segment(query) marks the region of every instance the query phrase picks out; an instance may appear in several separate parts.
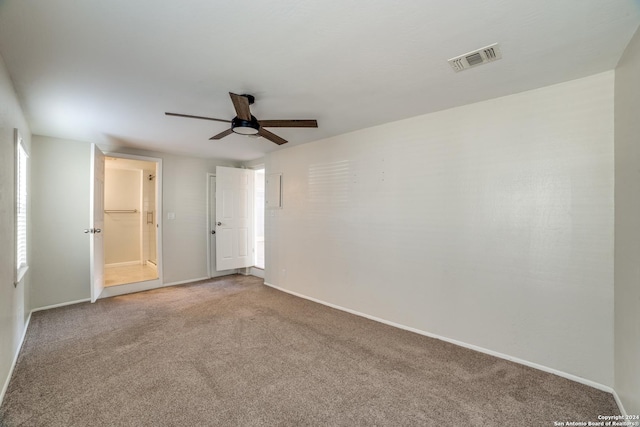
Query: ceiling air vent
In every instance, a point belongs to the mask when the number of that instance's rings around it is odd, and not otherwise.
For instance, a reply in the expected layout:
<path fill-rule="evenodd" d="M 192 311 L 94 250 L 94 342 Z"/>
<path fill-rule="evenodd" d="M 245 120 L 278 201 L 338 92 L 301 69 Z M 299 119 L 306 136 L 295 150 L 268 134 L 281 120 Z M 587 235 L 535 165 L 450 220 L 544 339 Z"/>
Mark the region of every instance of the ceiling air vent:
<path fill-rule="evenodd" d="M 489 62 L 497 60 L 502 58 L 500 49 L 497 43 L 493 44 L 459 56 L 449 59 L 448 61 L 453 69 L 457 72 Z"/>

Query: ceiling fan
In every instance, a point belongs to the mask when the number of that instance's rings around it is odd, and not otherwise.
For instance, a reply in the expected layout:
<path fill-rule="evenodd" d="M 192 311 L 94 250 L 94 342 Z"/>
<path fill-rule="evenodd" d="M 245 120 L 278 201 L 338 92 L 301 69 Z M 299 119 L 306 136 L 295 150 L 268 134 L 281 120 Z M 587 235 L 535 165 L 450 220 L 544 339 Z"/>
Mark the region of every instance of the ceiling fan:
<path fill-rule="evenodd" d="M 210 140 L 219 140 L 233 133 L 244 135 L 259 135 L 279 145 L 289 142 L 264 128 L 267 127 L 285 127 L 318 128 L 317 120 L 258 120 L 251 114 L 249 106 L 255 102 L 254 96 L 246 94 L 240 95 L 229 92 L 232 101 L 237 115 L 232 120 L 228 120 L 199 116 L 175 113 L 165 112 L 165 115 L 208 120 L 231 123 L 231 128 L 224 131 L 210 138 Z"/>

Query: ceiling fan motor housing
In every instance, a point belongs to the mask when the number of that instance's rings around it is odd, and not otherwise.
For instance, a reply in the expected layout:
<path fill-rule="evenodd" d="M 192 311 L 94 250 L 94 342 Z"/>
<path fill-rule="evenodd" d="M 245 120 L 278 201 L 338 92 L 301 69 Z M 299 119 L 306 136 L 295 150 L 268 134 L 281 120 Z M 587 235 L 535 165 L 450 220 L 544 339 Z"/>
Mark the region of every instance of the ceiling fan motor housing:
<path fill-rule="evenodd" d="M 254 104 L 255 100 L 255 97 L 253 95 L 247 94 L 243 94 L 240 96 L 246 97 L 248 99 L 249 105 L 250 105 Z"/>
<path fill-rule="evenodd" d="M 259 130 L 260 125 L 257 119 L 252 115 L 250 121 L 240 119 L 237 117 L 233 118 L 231 124 L 232 131 L 235 133 L 245 135 L 250 135 L 257 134 Z"/>

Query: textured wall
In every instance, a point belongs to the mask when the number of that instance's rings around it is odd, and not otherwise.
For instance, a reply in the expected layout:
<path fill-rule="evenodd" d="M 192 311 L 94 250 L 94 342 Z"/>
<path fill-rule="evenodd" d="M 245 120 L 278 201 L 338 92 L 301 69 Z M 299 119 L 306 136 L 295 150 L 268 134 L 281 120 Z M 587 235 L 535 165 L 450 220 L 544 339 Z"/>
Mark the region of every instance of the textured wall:
<path fill-rule="evenodd" d="M 615 388 L 623 403 L 627 412 L 633 414 L 640 414 L 640 210 L 640 100 L 640 31 L 638 30 L 628 46 L 616 70 L 615 91 L 615 220 L 616 227 L 615 236 Z"/>
<path fill-rule="evenodd" d="M 5 67 L 2 57 L 0 57 L 0 400 L 4 392 L 4 387 L 8 380 L 9 370 L 24 330 L 27 313 L 25 307 L 31 280 L 31 271 L 28 271 L 18 286 L 14 288 L 15 228 L 15 199 L 14 195 L 15 177 L 14 161 L 15 157 L 14 128 L 19 129 L 27 149 L 30 150 L 31 134 L 17 98 L 10 78 Z M 28 260 L 31 265 L 31 252 L 29 248 Z M 29 233 L 29 240 L 33 233 Z"/>
<path fill-rule="evenodd" d="M 574 81 L 375 127 L 271 153 L 266 158 L 267 173 L 283 173 L 284 209 L 266 211 L 266 281 L 280 287 L 387 320 L 533 362 L 612 387 L 613 383 L 613 71 Z"/>

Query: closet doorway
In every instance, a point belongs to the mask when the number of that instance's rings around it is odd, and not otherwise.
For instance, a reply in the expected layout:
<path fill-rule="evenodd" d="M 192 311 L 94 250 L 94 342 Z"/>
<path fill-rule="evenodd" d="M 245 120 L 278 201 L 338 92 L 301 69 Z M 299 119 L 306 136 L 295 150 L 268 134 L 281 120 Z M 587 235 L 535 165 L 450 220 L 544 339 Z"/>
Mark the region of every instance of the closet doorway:
<path fill-rule="evenodd" d="M 159 256 L 159 233 L 158 212 L 160 212 L 160 164 L 158 159 L 117 154 L 107 154 L 105 161 L 104 204 L 104 265 L 105 288 L 143 282 L 160 282 L 161 274 L 161 260 Z"/>

